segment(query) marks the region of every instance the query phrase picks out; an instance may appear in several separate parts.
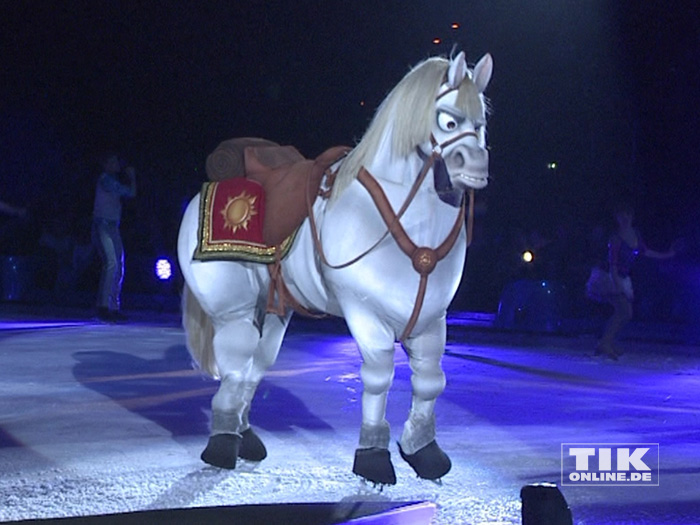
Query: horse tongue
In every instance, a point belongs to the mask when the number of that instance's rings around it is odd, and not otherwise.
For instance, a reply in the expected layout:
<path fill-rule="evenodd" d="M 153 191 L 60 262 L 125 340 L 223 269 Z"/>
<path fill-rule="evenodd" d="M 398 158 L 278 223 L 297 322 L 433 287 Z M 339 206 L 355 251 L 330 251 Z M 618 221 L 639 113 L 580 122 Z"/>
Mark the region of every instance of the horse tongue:
<path fill-rule="evenodd" d="M 462 192 L 455 189 L 451 182 L 444 160 L 439 158 L 434 161 L 433 167 L 434 181 L 435 189 L 440 199 L 444 202 L 454 207 L 460 206 L 462 198 Z"/>

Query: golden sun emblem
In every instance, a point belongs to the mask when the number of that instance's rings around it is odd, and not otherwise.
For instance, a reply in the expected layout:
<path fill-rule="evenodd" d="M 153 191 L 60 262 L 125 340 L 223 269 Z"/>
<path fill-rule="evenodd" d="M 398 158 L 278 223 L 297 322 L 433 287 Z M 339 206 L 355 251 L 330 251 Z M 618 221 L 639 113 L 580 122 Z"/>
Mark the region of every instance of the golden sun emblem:
<path fill-rule="evenodd" d="M 244 230 L 248 229 L 249 222 L 252 217 L 258 213 L 255 208 L 255 204 L 257 197 L 250 195 L 244 191 L 235 197 L 230 197 L 227 203 L 221 213 L 223 215 L 225 223 L 224 226 L 231 229 L 234 234 L 240 228 Z"/>

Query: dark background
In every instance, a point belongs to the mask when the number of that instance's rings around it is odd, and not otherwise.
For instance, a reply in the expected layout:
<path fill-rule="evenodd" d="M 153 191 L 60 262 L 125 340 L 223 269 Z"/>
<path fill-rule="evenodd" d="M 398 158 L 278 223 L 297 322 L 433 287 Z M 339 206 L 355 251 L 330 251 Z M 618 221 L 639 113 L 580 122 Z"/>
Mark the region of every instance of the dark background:
<path fill-rule="evenodd" d="M 638 223 L 649 245 L 664 249 L 681 236 L 690 258 L 698 245 L 700 148 L 700 7 L 676 8 L 673 3 L 625 1 L 406 0 L 373 2 L 143 1 L 3 2 L 0 11 L 0 199 L 30 210 L 23 222 L 1 217 L 1 253 L 31 253 L 41 232 L 52 228 L 78 238 L 88 238 L 97 156 L 103 149 L 118 149 L 138 170 L 139 196 L 125 207 L 123 234 L 128 254 L 174 254 L 180 213 L 204 180 L 204 160 L 220 141 L 237 136 L 259 136 L 295 146 L 309 158 L 336 144 L 354 144 L 362 135 L 377 105 L 412 65 L 434 54 L 449 55 L 455 44 L 473 64 L 487 51 L 494 55 L 494 76 L 487 92 L 492 108 L 489 124 L 492 184 L 478 196 L 483 212 L 477 216 L 477 238 L 468 262 L 466 306 L 493 308 L 503 284 L 519 271 L 510 259 L 516 248 L 565 241 L 556 257 L 581 260 L 581 272 L 601 252 L 611 204 L 622 197 L 635 205 Z M 561 278 L 561 267 L 551 264 L 543 277 Z"/>

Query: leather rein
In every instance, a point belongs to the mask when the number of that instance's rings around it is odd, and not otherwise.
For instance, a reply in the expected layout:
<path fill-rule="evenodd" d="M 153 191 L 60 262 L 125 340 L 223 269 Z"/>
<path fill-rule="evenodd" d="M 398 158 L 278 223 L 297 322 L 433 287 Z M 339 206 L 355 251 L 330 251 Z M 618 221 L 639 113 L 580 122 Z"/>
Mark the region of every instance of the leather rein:
<path fill-rule="evenodd" d="M 413 267 L 420 276 L 418 291 L 411 316 L 399 339 L 402 341 L 409 337 L 418 319 L 427 289 L 427 280 L 439 261 L 446 257 L 458 239 L 465 216 L 465 202 L 463 197 L 458 216 L 450 232 L 445 239 L 437 248 L 419 247 L 411 239 L 399 221 L 414 199 L 428 172 L 437 159 L 441 158 L 443 149 L 466 136 L 475 136 L 475 132 L 465 132 L 441 144 L 437 143 L 432 134 L 430 138 L 433 148 L 431 154 L 425 157 L 423 165 L 399 211 L 395 212 L 379 183 L 364 167 L 360 169 L 357 179 L 368 192 L 387 227 L 387 231 L 371 246 L 357 256 L 341 264 L 335 265 L 329 263 L 325 255 L 312 209 L 313 204 L 307 193 L 308 214 L 314 245 L 322 263 L 333 269 L 345 268 L 357 262 L 374 250 L 390 233 L 403 253 L 411 259 Z M 467 221 L 467 247 L 471 243 L 473 228 L 474 204 L 474 190 L 469 188 L 469 209 Z"/>

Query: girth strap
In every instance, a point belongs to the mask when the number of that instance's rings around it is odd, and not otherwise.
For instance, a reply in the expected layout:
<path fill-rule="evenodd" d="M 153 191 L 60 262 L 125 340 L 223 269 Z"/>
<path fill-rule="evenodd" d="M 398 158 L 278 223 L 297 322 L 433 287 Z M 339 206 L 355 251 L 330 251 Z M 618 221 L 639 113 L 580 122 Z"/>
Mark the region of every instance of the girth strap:
<path fill-rule="evenodd" d="M 422 307 L 427 287 L 427 277 L 434 269 L 438 262 L 444 258 L 452 249 L 458 237 L 465 219 L 465 204 L 463 199 L 459 214 L 450 232 L 443 242 L 435 249 L 428 247 L 419 247 L 412 241 L 400 222 L 382 188 L 373 176 L 363 167 L 358 174 L 358 180 L 368 191 L 389 231 L 401 249 L 411 260 L 414 268 L 421 275 L 416 299 L 412 313 L 407 324 L 399 340 L 403 341 L 409 336 L 416 323 Z M 470 194 L 470 203 L 473 210 L 473 194 Z"/>
<path fill-rule="evenodd" d="M 291 307 L 294 311 L 307 317 L 319 319 L 327 317 L 327 314 L 311 310 L 302 305 L 293 295 L 289 290 L 283 278 L 280 255 L 281 251 L 278 247 L 275 252 L 275 262 L 267 265 L 270 278 L 270 284 L 268 289 L 268 293 L 266 309 L 266 313 L 273 313 L 280 316 L 286 316 L 287 306 Z M 278 301 L 275 304 L 275 295 Z"/>

